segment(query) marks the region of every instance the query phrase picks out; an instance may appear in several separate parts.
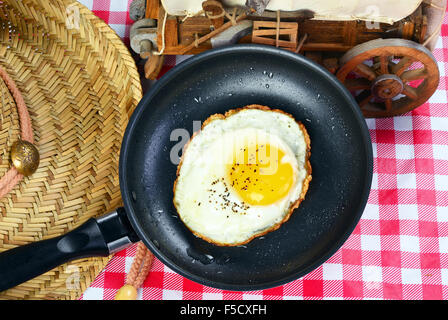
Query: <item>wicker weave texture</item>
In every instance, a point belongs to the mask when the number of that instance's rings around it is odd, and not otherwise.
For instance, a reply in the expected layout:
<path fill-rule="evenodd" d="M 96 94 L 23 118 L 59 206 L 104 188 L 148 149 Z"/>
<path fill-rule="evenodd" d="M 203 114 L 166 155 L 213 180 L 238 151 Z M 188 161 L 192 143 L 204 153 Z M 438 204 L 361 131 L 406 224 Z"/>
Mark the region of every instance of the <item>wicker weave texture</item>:
<path fill-rule="evenodd" d="M 37 172 L 30 177 L 25 179 L 0 201 L 0 252 L 32 242 L 58 236 L 78 226 L 90 218 L 110 211 L 121 205 L 118 172 L 119 153 L 123 134 L 130 115 L 140 100 L 142 93 L 139 75 L 132 56 L 113 30 L 79 3 L 67 0 L 2 0 L 0 4 L 0 64 L 14 80 L 23 95 L 32 119 L 32 125 L 41 160 Z M 0 293 L 0 299 L 76 299 L 89 285 L 107 262 L 109 258 L 89 258 L 68 263 L 14 288 Z M 15 103 L 4 82 L 0 80 L 1 107 L 0 118 L 0 176 L 4 174 L 11 165 L 9 155 L 11 144 L 19 138 L 20 126 Z"/>

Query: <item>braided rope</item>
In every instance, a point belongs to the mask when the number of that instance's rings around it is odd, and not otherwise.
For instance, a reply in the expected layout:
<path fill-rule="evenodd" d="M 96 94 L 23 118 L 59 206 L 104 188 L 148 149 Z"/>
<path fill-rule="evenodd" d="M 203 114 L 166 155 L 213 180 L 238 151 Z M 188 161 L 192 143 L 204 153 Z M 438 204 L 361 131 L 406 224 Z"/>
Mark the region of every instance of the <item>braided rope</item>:
<path fill-rule="evenodd" d="M 126 283 L 136 288 L 141 287 L 147 276 L 151 268 L 154 259 L 153 255 L 142 242 L 138 242 L 137 249 L 134 259 L 133 263 L 130 270 L 127 275 L 126 279 Z"/>

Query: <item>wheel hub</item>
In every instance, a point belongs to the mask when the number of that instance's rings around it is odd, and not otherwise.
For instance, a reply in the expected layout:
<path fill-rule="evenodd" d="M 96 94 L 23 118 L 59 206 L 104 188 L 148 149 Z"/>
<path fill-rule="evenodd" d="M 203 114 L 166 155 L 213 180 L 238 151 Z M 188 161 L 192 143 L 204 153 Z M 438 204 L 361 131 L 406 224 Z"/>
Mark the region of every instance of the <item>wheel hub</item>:
<path fill-rule="evenodd" d="M 377 98 L 382 99 L 391 99 L 397 96 L 403 92 L 404 85 L 402 80 L 398 76 L 391 74 L 383 74 L 385 75 L 378 76 L 375 80 L 372 85 L 372 92 Z"/>

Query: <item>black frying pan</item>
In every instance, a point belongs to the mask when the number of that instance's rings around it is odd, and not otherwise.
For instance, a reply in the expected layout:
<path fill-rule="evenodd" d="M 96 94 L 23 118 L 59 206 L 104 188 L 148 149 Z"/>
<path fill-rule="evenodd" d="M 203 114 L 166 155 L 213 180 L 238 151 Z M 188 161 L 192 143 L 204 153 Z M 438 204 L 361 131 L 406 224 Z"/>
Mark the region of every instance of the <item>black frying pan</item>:
<path fill-rule="evenodd" d="M 363 117 L 351 95 L 335 77 L 318 65 L 300 55 L 271 47 L 254 45 L 239 45 L 208 51 L 193 57 L 173 68 L 157 82 L 143 98 L 130 120 L 124 137 L 120 158 L 120 182 L 124 207 L 106 216 L 90 220 L 67 235 L 17 248 L 0 254 L 0 291 L 21 283 L 69 260 L 94 255 L 107 255 L 139 239 L 169 268 L 192 280 L 208 286 L 231 290 L 257 290 L 281 285 L 305 275 L 328 259 L 346 240 L 358 222 L 368 199 L 372 175 L 372 149 L 369 133 Z M 203 121 L 211 115 L 251 104 L 259 104 L 281 109 L 291 114 L 305 125 L 311 138 L 313 179 L 305 199 L 289 220 L 277 230 L 240 247 L 222 247 L 210 244 L 194 236 L 181 222 L 173 205 L 173 186 L 177 166 L 173 160 L 173 152 L 183 143 L 175 133 L 183 129 L 192 134 L 194 121 Z"/>

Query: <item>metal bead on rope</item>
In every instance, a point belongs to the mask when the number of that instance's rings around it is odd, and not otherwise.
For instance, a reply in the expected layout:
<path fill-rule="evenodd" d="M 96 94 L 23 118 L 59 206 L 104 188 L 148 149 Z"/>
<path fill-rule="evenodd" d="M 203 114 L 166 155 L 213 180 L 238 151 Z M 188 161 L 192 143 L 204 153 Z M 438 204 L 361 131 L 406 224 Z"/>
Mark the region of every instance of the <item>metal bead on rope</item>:
<path fill-rule="evenodd" d="M 11 191 L 23 178 L 23 176 L 28 176 L 34 173 L 38 167 L 40 159 L 38 150 L 34 144 L 33 130 L 32 129 L 30 116 L 22 95 L 20 91 L 13 80 L 1 66 L 0 69 L 0 76 L 3 80 L 10 91 L 15 101 L 19 115 L 20 125 L 20 140 L 13 143 L 11 150 L 11 156 L 12 166 L 0 180 L 0 197 L 2 197 Z"/>

